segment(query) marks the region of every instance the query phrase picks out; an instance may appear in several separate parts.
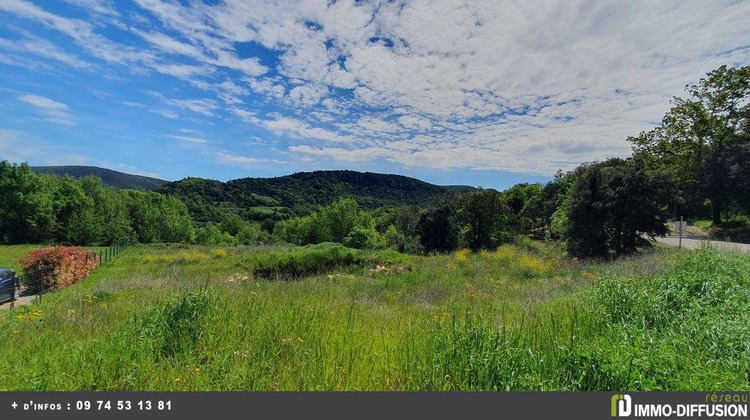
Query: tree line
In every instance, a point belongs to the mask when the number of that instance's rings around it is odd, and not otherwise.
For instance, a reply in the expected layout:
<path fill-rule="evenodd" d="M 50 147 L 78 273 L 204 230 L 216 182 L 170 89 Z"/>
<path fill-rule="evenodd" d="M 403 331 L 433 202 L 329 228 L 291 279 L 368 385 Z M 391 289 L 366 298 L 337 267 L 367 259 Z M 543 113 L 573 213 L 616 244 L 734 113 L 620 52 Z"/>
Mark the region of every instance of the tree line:
<path fill-rule="evenodd" d="M 586 258 L 607 258 L 630 253 L 649 243 L 645 238 L 667 234 L 666 220 L 673 216 L 710 217 L 716 226 L 730 218 L 750 215 L 750 67 L 730 68 L 723 66 L 711 72 L 697 84 L 685 87 L 689 97 L 676 99 L 658 127 L 628 139 L 633 145 L 633 155 L 627 158 L 611 158 L 604 161 L 584 164 L 569 172 L 559 171 L 551 182 L 540 184 L 519 184 L 502 192 L 482 189 L 442 196 L 434 205 L 366 206 L 349 197 L 294 217 L 290 214 L 258 221 L 258 216 L 240 212 L 215 210 L 209 217 L 198 217 L 200 204 L 189 195 L 112 189 L 93 176 L 81 179 L 34 174 L 26 164 L 0 163 L 0 240 L 4 243 L 29 243 L 108 244 L 123 240 L 142 243 L 173 242 L 224 245 L 271 243 L 310 244 L 333 241 L 357 248 L 389 247 L 412 253 L 491 249 L 525 235 L 564 241 L 570 255 Z M 226 190 L 203 182 L 198 187 L 215 189 L 218 201 L 230 201 Z M 268 197 L 251 195 L 249 205 Z M 305 182 L 292 177 L 290 182 Z"/>
<path fill-rule="evenodd" d="M 100 178 L 91 176 L 80 179 L 50 175 L 37 175 L 25 164 L 15 165 L 4 161 L 0 163 L 0 239 L 4 244 L 53 242 L 78 245 L 97 244 L 107 245 L 120 241 L 147 243 L 160 242 L 188 242 L 194 234 L 192 221 L 183 202 L 176 198 L 155 193 L 131 190 L 118 190 L 104 185 Z"/>

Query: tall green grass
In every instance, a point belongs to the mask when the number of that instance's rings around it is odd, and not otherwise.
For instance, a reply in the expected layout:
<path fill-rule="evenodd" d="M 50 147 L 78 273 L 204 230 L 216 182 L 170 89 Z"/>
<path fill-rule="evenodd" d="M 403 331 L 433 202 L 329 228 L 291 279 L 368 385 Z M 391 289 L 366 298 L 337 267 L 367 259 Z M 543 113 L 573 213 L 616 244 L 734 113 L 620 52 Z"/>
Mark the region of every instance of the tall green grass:
<path fill-rule="evenodd" d="M 696 252 L 651 251 L 629 259 L 606 264 L 584 263 L 569 259 L 553 246 L 526 244 L 478 254 L 465 252 L 424 257 L 405 256 L 394 252 L 355 251 L 331 245 L 300 248 L 210 248 L 134 247 L 78 285 L 46 296 L 41 305 L 0 314 L 0 390 L 663 390 L 749 390 L 750 354 L 750 256 L 703 250 Z M 274 267 L 273 275 L 258 275 L 257 267 Z M 206 254 L 200 262 L 190 263 L 187 254 Z"/>

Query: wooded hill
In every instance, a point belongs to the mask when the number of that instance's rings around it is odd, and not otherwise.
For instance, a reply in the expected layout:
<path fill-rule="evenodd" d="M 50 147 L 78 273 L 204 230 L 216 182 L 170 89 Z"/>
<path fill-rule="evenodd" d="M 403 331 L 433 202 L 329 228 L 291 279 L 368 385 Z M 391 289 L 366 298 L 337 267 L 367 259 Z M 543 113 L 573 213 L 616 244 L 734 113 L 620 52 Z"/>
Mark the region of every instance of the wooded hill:
<path fill-rule="evenodd" d="M 231 211 L 249 220 L 279 219 L 308 214 L 323 205 L 328 205 L 339 199 L 353 197 L 362 208 L 372 209 L 384 206 L 415 205 L 431 205 L 441 197 L 454 192 L 471 191 L 474 187 L 460 186 L 440 186 L 404 176 L 342 170 L 344 171 L 325 171 L 303 172 L 275 178 L 244 178 L 223 182 L 198 178 L 188 178 L 162 186 L 155 191 L 165 194 L 177 196 L 185 202 L 196 221 L 201 222 L 221 220 L 221 215 Z"/>
<path fill-rule="evenodd" d="M 146 191 L 150 191 L 168 183 L 168 181 L 160 179 L 138 175 L 134 175 L 103 168 L 92 166 L 38 166 L 30 168 L 37 174 L 49 174 L 61 176 L 69 175 L 75 178 L 82 178 L 88 176 L 96 176 L 100 178 L 104 184 L 119 189 L 129 189 Z"/>

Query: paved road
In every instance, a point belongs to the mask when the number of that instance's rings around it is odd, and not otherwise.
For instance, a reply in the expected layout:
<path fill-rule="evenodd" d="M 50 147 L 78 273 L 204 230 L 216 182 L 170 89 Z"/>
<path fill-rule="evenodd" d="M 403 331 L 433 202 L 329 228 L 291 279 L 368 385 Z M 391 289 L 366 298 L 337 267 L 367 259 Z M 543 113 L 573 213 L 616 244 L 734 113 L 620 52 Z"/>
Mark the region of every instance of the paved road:
<path fill-rule="evenodd" d="M 688 249 L 699 249 L 703 243 L 707 242 L 716 249 L 724 250 L 747 253 L 750 253 L 750 244 L 736 243 L 732 242 L 712 241 L 704 239 L 694 239 L 682 238 L 682 246 Z M 678 242 L 679 238 L 670 236 L 662 238 L 656 237 L 657 242 L 663 243 L 669 245 L 678 246 Z"/>

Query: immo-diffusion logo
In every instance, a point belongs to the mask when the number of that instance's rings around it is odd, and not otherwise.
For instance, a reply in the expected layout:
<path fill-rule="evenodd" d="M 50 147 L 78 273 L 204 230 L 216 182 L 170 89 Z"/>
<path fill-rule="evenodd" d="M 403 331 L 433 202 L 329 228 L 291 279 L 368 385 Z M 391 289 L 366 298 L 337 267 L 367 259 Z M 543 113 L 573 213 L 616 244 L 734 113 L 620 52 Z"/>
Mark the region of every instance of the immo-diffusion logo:
<path fill-rule="evenodd" d="M 630 396 L 626 394 L 616 394 L 612 396 L 611 403 L 611 413 L 612 417 L 627 417 L 631 415 L 632 411 L 632 400 Z"/>
<path fill-rule="evenodd" d="M 698 403 L 633 403 L 632 397 L 627 394 L 616 394 L 611 397 L 611 417 L 618 417 L 744 417 L 748 417 L 748 395 L 744 393 L 740 394 L 722 394 L 712 393 L 705 396 L 705 402 L 701 398 Z"/>

